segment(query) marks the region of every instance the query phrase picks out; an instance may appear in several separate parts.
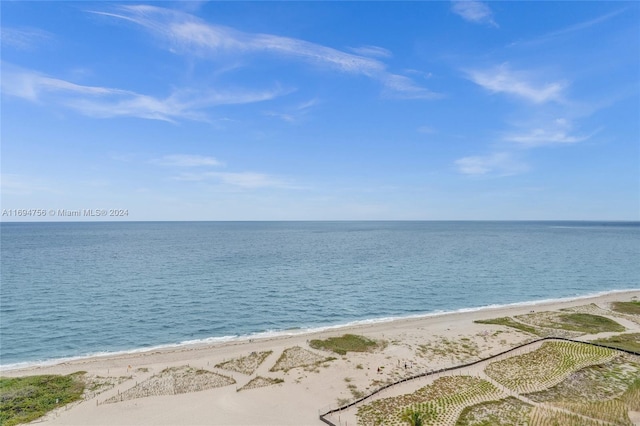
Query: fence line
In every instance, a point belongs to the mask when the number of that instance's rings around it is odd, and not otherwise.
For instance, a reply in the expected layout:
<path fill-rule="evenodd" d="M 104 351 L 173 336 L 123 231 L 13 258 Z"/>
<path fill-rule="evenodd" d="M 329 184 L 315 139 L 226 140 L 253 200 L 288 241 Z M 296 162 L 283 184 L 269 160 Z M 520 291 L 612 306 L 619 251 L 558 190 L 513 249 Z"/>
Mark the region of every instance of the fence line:
<path fill-rule="evenodd" d="M 550 340 L 557 340 L 585 344 L 619 351 L 635 355 L 640 356 L 640 352 L 610 346 L 598 343 L 586 341 L 581 341 L 573 339 L 561 337 L 551 337 L 547 336 L 529 342 L 523 343 L 494 355 L 465 364 L 430 371 L 401 379 L 401 380 L 385 385 L 362 397 L 346 405 L 333 409 L 327 411 L 323 414 L 319 414 L 319 419 L 326 424 L 332 426 L 338 426 L 325 417 L 329 415 L 349 408 L 360 403 L 369 398 L 393 386 L 412 380 L 444 372 L 470 367 L 479 363 L 487 361 L 537 343 Z"/>

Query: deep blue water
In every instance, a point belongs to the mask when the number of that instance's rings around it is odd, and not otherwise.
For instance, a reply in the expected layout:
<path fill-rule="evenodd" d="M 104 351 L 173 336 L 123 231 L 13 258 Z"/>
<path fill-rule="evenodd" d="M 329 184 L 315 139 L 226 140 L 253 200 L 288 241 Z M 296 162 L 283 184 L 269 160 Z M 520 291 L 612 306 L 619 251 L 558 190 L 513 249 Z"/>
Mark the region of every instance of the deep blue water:
<path fill-rule="evenodd" d="M 605 291 L 640 288 L 640 223 L 572 222 L 146 222 L 116 223 L 1 223 L 0 364 L 4 365 L 105 352 L 133 350 L 194 340 L 285 330 L 323 327 L 357 321 L 591 294 Z"/>

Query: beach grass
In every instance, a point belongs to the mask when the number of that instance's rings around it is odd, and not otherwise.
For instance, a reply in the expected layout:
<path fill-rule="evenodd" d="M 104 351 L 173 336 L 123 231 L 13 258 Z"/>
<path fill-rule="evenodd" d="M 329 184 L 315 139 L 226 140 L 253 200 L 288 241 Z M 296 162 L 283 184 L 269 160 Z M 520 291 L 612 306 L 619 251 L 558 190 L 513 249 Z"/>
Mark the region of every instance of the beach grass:
<path fill-rule="evenodd" d="M 584 313 L 571 313 L 559 315 L 561 321 L 555 328 L 592 334 L 604 332 L 620 332 L 625 331 L 625 327 L 613 320 L 602 316 Z"/>
<path fill-rule="evenodd" d="M 580 343 L 568 342 L 545 342 L 538 350 L 491 363 L 485 368 L 485 373 L 504 386 L 519 393 L 529 393 L 549 388 L 558 384 L 571 374 L 580 369 L 585 367 L 610 361 L 615 355 L 613 350 Z"/>
<path fill-rule="evenodd" d="M 310 341 L 309 344 L 312 348 L 317 349 L 331 351 L 340 355 L 345 355 L 349 352 L 367 352 L 380 347 L 380 343 L 362 336 L 351 334 L 346 334 L 340 337 L 333 337 L 322 340 L 316 339 Z"/>
<path fill-rule="evenodd" d="M 631 410 L 636 411 L 640 411 L 640 378 L 637 378 L 629 387 L 626 392 L 622 395 L 621 399 L 627 406 Z"/>
<path fill-rule="evenodd" d="M 640 333 L 628 333 L 624 334 L 620 334 L 607 338 L 597 339 L 592 342 L 602 344 L 604 345 L 640 353 Z"/>
<path fill-rule="evenodd" d="M 626 302 L 619 301 L 611 303 L 611 310 L 621 313 L 635 315 L 640 315 L 640 301 L 632 301 Z"/>
<path fill-rule="evenodd" d="M 540 327 L 551 329 L 559 330 L 571 333 L 594 334 L 604 332 L 624 332 L 626 328 L 615 321 L 603 316 L 580 312 L 567 313 L 553 312 L 537 312 L 528 314 L 516 316 L 517 320 Z"/>
<path fill-rule="evenodd" d="M 624 354 L 617 357 L 608 362 L 585 367 L 569 375 L 566 379 L 554 386 L 542 391 L 526 394 L 527 398 L 538 403 L 548 403 L 552 404 L 568 402 L 573 403 L 608 400 L 618 397 L 630 388 L 640 373 L 640 365 L 633 356 Z"/>
<path fill-rule="evenodd" d="M 79 372 L 69 375 L 43 375 L 12 378 L 0 378 L 0 423 L 4 426 L 11 426 L 32 421 L 41 417 L 51 410 L 81 399 L 85 386 L 82 376 L 85 372 Z"/>
<path fill-rule="evenodd" d="M 284 379 L 280 378 L 276 378 L 257 376 L 251 380 L 241 388 L 237 389 L 237 391 L 241 391 L 250 389 L 254 389 L 284 383 Z"/>
<path fill-rule="evenodd" d="M 517 329 L 521 331 L 536 335 L 540 335 L 537 329 L 533 327 L 519 322 L 515 320 L 510 317 L 502 317 L 500 318 L 491 319 L 485 320 L 477 320 L 473 322 L 483 324 L 488 324 L 501 325 Z"/>
<path fill-rule="evenodd" d="M 248 375 L 253 374 L 266 358 L 274 352 L 270 350 L 269 351 L 253 352 L 247 356 L 235 358 L 215 365 L 216 368 L 218 368 L 237 372 Z"/>
<path fill-rule="evenodd" d="M 632 424 L 628 414 L 629 409 L 624 402 L 617 398 L 604 401 L 595 401 L 572 403 L 556 404 L 561 408 L 567 409 L 574 413 L 589 417 L 593 419 L 605 421 L 610 424 L 623 425 L 627 425 L 631 426 Z"/>
<path fill-rule="evenodd" d="M 470 339 L 465 337 L 458 339 L 449 339 L 445 337 L 439 337 L 435 340 L 418 346 L 417 354 L 422 357 L 426 357 L 432 360 L 434 356 L 443 357 L 447 357 L 455 361 L 462 362 L 479 356 L 481 351 L 480 348 L 476 342 Z"/>
<path fill-rule="evenodd" d="M 491 383 L 475 377 L 467 376 L 450 376 L 440 378 L 413 393 L 380 399 L 359 407 L 357 412 L 358 424 L 375 425 L 406 425 L 406 413 L 411 412 L 420 412 L 424 425 L 454 425 L 464 408 L 483 402 L 498 399 L 504 396 Z"/>
<path fill-rule="evenodd" d="M 270 371 L 273 372 L 282 371 L 287 372 L 292 369 L 300 367 L 309 368 L 313 371 L 317 371 L 319 366 L 324 365 L 328 362 L 335 360 L 332 356 L 327 358 L 314 353 L 299 346 L 296 346 L 285 349 Z"/>
<path fill-rule="evenodd" d="M 115 395 L 103 402 L 108 403 L 115 403 L 140 398 L 163 395 L 174 395 L 194 392 L 198 392 L 218 387 L 228 386 L 236 383 L 235 379 L 210 371 L 184 365 L 175 367 L 166 368 L 157 374 L 116 395 Z"/>
<path fill-rule="evenodd" d="M 478 425 L 493 426 L 529 426 L 529 417 L 533 406 L 522 401 L 514 397 L 508 397 L 500 400 L 484 402 L 466 407 L 462 412 L 456 423 L 456 426 L 474 426 Z"/>
<path fill-rule="evenodd" d="M 578 415 L 560 411 L 554 409 L 541 406 L 533 408 L 530 418 L 530 425 L 538 426 L 603 426 L 603 423 L 597 420 L 583 417 Z"/>
<path fill-rule="evenodd" d="M 640 366 L 631 355 L 623 355 L 605 363 L 586 367 L 573 373 L 560 383 L 546 390 L 527 394 L 527 398 L 538 403 L 555 406 L 585 416 L 614 424 L 629 425 L 631 422 L 627 412 L 634 409 L 633 401 L 640 400 L 640 379 L 637 378 L 640 373 Z M 634 406 L 640 405 L 638 401 Z"/>

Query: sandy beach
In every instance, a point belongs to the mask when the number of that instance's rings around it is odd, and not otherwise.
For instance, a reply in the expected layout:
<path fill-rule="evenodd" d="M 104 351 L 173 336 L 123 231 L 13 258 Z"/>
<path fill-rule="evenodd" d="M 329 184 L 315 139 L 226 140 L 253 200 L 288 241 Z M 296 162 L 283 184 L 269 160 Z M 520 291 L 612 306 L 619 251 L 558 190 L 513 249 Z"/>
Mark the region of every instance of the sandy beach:
<path fill-rule="evenodd" d="M 425 371 L 457 365 L 492 355 L 537 337 L 502 325 L 477 324 L 474 320 L 513 316 L 578 307 L 600 313 L 614 301 L 639 300 L 640 291 L 635 290 L 572 300 L 486 309 L 429 316 L 335 329 L 321 332 L 237 341 L 208 345 L 197 345 L 139 353 L 81 359 L 54 365 L 2 371 L 2 376 L 19 376 L 41 374 L 68 374 L 82 370 L 97 383 L 82 401 L 54 411 L 39 421 L 45 424 L 61 425 L 321 425 L 318 415 L 343 402 L 371 392 L 384 384 Z M 347 333 L 359 335 L 385 343 L 381 348 L 372 352 L 337 354 L 309 347 L 309 340 L 343 335 Z M 640 322 L 621 316 L 610 316 L 629 331 L 640 332 Z M 607 332 L 581 338 L 607 337 Z M 356 424 L 352 415 L 348 424 Z M 404 391 L 399 388 L 388 393 Z"/>

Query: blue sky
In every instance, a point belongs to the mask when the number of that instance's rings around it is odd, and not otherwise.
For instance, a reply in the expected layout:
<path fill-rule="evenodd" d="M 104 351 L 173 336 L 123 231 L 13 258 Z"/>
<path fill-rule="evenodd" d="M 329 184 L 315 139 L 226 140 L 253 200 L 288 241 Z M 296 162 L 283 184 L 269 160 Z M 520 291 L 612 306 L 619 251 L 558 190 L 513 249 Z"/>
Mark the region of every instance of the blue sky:
<path fill-rule="evenodd" d="M 291 2 L 2 2 L 2 107 L 2 209 L 128 209 L 126 220 L 640 220 L 640 2 Z M 50 216 L 28 220 L 71 220 Z"/>

